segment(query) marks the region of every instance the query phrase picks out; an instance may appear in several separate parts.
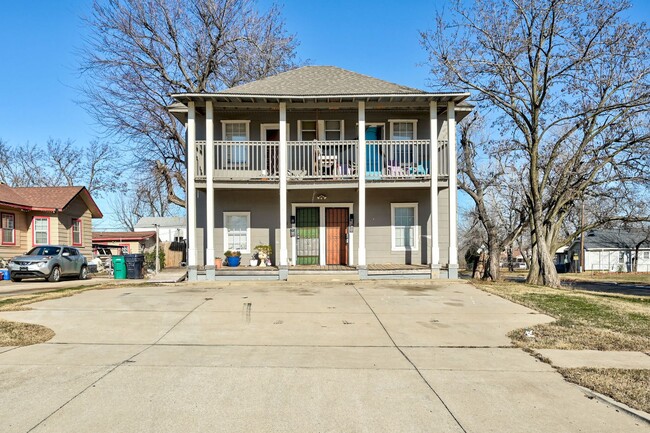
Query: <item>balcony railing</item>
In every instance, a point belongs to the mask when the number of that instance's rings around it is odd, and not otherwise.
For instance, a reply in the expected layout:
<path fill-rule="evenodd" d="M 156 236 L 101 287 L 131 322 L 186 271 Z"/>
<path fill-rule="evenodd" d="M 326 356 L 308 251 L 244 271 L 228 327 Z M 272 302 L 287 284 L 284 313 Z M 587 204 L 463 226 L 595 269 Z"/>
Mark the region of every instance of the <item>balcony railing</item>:
<path fill-rule="evenodd" d="M 358 180 L 358 139 L 344 141 L 292 141 L 287 143 L 287 173 L 289 181 L 350 180 Z M 367 181 L 405 179 L 421 180 L 430 178 L 429 140 L 382 140 L 378 141 L 366 141 L 366 176 Z M 279 180 L 279 144 L 275 142 L 249 141 L 241 142 L 215 141 L 215 162 L 214 179 L 220 181 L 275 180 Z M 438 141 L 438 175 L 448 176 L 448 141 Z M 196 141 L 196 178 L 205 178 L 205 141 Z"/>

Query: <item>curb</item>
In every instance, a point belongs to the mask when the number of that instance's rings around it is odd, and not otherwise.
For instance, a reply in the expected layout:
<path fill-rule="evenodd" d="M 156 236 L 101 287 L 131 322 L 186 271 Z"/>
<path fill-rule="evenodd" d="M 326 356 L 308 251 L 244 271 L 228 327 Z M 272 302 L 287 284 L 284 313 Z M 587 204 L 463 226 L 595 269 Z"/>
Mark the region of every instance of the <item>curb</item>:
<path fill-rule="evenodd" d="M 601 401 L 614 407 L 640 420 L 650 424 L 650 414 L 640 410 L 634 409 L 605 395 L 599 393 L 584 387 L 576 384 L 572 384 L 583 392 L 590 397 L 596 398 Z"/>

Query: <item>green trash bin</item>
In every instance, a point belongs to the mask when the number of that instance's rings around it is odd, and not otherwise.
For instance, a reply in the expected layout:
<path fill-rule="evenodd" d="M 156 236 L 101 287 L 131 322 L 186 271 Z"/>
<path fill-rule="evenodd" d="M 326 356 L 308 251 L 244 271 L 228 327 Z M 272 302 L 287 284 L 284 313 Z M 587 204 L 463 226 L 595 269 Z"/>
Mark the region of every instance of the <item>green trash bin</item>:
<path fill-rule="evenodd" d="M 112 256 L 112 263 L 113 267 L 114 279 L 127 279 L 127 270 L 125 257 L 120 255 L 118 256 Z"/>

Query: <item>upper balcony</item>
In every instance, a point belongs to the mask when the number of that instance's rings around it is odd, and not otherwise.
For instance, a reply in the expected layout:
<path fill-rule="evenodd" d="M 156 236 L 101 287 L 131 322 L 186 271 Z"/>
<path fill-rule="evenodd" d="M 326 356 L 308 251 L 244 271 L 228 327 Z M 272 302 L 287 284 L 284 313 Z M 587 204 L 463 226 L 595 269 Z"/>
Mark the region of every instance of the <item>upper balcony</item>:
<path fill-rule="evenodd" d="M 358 161 L 359 140 L 346 140 L 344 141 L 287 141 L 287 179 L 289 183 L 342 182 L 351 182 L 359 180 Z M 246 183 L 279 182 L 279 143 L 270 141 L 214 141 L 215 168 L 213 178 L 215 182 Z M 430 140 L 366 140 L 366 170 L 365 177 L 367 182 L 398 181 L 430 181 Z M 438 172 L 439 180 L 448 180 L 449 155 L 447 141 L 438 141 Z M 206 180 L 205 141 L 196 141 L 196 181 L 201 182 Z"/>

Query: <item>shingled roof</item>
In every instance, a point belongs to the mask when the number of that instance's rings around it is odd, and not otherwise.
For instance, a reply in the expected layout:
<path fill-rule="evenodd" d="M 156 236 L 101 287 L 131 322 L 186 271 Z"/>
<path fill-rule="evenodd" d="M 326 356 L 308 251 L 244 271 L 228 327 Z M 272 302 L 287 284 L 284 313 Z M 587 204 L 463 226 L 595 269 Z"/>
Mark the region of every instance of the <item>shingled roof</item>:
<path fill-rule="evenodd" d="M 631 230 L 619 229 L 602 229 L 600 230 L 593 230 L 587 233 L 585 237 L 585 249 L 589 250 L 596 249 L 635 249 L 637 245 L 641 245 L 642 249 L 650 248 L 650 236 L 646 231 L 630 229 Z M 579 243 L 579 239 L 574 242 Z"/>
<path fill-rule="evenodd" d="M 55 187 L 11 187 L 5 184 L 0 184 L 0 205 L 28 210 L 45 211 L 55 212 L 63 210 L 79 195 L 91 212 L 93 218 L 102 218 L 103 215 L 88 191 L 85 187 L 81 186 Z"/>
<path fill-rule="evenodd" d="M 396 84 L 336 67 L 332 66 L 306 66 L 292 70 L 249 83 L 231 88 L 217 93 L 221 94 L 295 96 L 340 95 L 365 95 L 388 94 L 419 94 L 428 93 L 421 90 Z"/>
<path fill-rule="evenodd" d="M 167 107 L 170 111 L 180 119 L 187 110 L 186 106 L 189 101 L 209 100 L 230 103 L 266 103 L 289 102 L 293 103 L 310 102 L 349 102 L 360 101 L 409 103 L 413 102 L 424 103 L 435 100 L 441 102 L 455 101 L 457 109 L 469 110 L 473 107 L 465 101 L 471 94 L 464 92 L 428 92 L 418 89 L 393 83 L 332 66 L 306 66 L 214 93 L 179 93 L 170 95 L 178 102 Z"/>
<path fill-rule="evenodd" d="M 92 241 L 96 243 L 103 241 L 140 241 L 145 240 L 151 238 L 155 238 L 157 232 L 153 231 L 144 231 L 142 232 L 92 232 Z"/>

